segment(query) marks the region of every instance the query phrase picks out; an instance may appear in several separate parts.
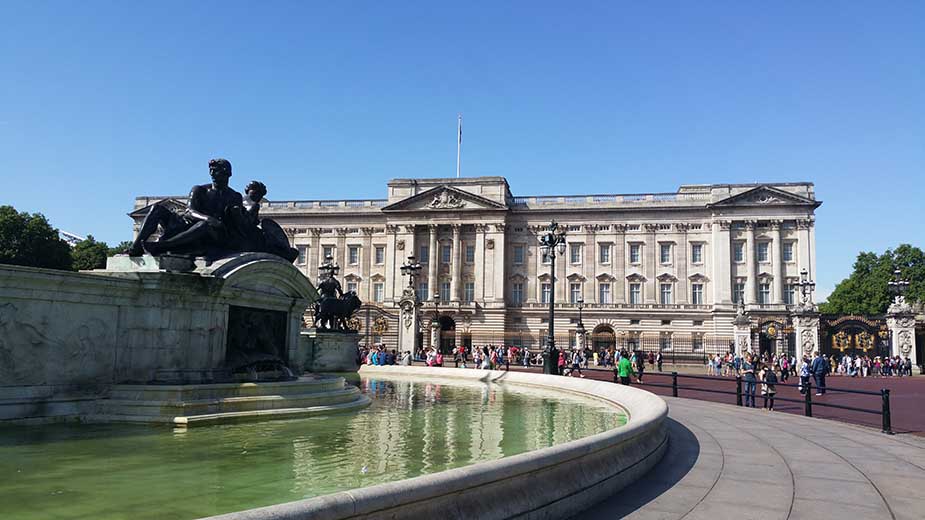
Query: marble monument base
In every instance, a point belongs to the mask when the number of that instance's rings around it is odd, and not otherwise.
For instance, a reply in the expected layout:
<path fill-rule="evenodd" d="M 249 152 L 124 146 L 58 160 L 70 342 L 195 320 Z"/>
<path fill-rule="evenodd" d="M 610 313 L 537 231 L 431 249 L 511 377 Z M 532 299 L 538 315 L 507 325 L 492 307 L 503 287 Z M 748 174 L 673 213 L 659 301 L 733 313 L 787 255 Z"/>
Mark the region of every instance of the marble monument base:
<path fill-rule="evenodd" d="M 356 372 L 358 368 L 357 364 L 359 336 L 356 332 L 341 332 L 310 329 L 301 333 L 301 342 L 303 346 L 300 350 L 306 354 L 304 370 L 310 372 Z"/>

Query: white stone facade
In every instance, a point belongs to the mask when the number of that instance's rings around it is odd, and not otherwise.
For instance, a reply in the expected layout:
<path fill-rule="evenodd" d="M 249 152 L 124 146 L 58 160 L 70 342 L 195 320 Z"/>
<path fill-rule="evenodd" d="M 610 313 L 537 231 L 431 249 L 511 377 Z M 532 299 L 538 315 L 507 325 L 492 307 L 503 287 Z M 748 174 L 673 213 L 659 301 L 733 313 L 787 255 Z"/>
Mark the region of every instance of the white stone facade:
<path fill-rule="evenodd" d="M 432 294 L 441 293 L 438 312 L 456 322 L 450 342 L 543 344 L 549 309 L 543 297 L 550 281 L 549 264 L 542 260 L 537 239 L 553 219 L 566 229 L 568 248 L 556 261 L 555 288 L 557 343 L 572 343 L 578 314 L 574 301 L 580 295 L 584 301 L 583 322 L 595 345 L 635 346 L 639 340 L 666 350 L 679 348 L 676 339 L 684 337 L 687 350 L 717 349 L 732 338 L 736 296 L 743 296 L 749 316 L 761 323 L 762 316 L 786 322 L 790 303 L 798 303 L 797 291 L 792 287 L 804 267 L 815 280 L 814 211 L 819 206 L 812 183 L 683 185 L 674 193 L 523 197 L 515 197 L 503 177 L 396 179 L 388 183 L 388 199 L 325 201 L 269 201 L 260 212 L 281 224 L 301 253 L 297 265 L 312 280 L 318 280 L 318 267 L 329 252 L 340 266 L 343 289 L 355 289 L 363 301 L 374 303 L 396 316 L 387 329 L 398 331 L 398 302 L 407 283 L 400 274 L 400 265 L 413 253 L 423 266 L 415 285 L 424 302 L 421 329 L 429 328 L 434 309 Z M 149 205 L 166 197 L 138 197 L 133 215 L 137 228 Z M 184 197 L 170 197 L 184 205 Z"/>

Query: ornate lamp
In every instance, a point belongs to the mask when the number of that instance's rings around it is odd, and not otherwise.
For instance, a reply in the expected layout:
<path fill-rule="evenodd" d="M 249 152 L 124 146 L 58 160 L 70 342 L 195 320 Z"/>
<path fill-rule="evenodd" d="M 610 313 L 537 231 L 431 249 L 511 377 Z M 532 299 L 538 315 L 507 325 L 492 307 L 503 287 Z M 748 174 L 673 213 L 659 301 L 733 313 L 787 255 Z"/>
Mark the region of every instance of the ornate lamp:
<path fill-rule="evenodd" d="M 565 254 L 565 233 L 556 222 L 552 221 L 547 232 L 538 237 L 542 254 L 550 259 L 550 281 L 549 306 L 549 322 L 548 337 L 544 353 L 545 362 L 544 369 L 544 374 L 558 374 L 558 352 L 555 346 L 554 326 L 555 276 L 555 259 L 558 254 Z"/>

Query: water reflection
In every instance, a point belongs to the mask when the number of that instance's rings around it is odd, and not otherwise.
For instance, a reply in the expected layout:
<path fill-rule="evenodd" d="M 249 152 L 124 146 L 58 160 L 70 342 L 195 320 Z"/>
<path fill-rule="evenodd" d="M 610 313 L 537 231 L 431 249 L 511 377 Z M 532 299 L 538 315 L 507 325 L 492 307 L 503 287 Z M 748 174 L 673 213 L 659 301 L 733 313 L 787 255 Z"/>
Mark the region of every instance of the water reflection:
<path fill-rule="evenodd" d="M 385 380 L 366 378 L 358 382 L 362 390 L 374 398 L 373 404 L 362 412 L 299 420 L 214 426 L 171 431 L 158 427 L 126 425 L 52 425 L 34 428 L 0 428 L 0 518 L 165 518 L 186 519 L 311 497 L 346 489 L 402 479 L 520 453 L 587 436 L 622 424 L 625 418 L 595 400 L 566 397 L 553 392 L 477 382 L 432 383 L 410 378 Z"/>

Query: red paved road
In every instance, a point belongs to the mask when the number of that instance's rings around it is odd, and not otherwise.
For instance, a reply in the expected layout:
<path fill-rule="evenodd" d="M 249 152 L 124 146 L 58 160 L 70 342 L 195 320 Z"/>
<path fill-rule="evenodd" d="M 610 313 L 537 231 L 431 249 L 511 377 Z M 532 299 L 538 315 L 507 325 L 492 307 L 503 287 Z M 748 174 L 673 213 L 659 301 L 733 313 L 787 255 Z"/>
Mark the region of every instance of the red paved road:
<path fill-rule="evenodd" d="M 880 396 L 843 393 L 836 389 L 860 390 L 878 392 L 884 388 L 890 390 L 892 426 L 895 433 L 911 433 L 925 437 L 925 377 L 883 378 L 852 378 L 840 376 L 830 376 L 826 379 L 828 391 L 823 397 L 811 396 L 814 403 L 828 403 L 880 411 L 882 401 Z M 718 377 L 706 379 L 691 379 L 679 374 L 679 397 L 735 404 L 736 379 L 729 377 Z M 814 417 L 838 420 L 877 428 L 881 428 L 881 415 L 872 414 L 813 405 L 812 412 Z M 776 401 L 775 410 L 779 412 L 804 414 L 803 396 L 795 388 L 778 385 L 778 398 L 800 399 L 800 403 Z M 638 386 L 659 395 L 671 395 L 671 387 L 658 387 L 648 383 L 671 385 L 670 373 L 666 372 L 662 375 L 648 371 L 644 374 L 644 384 Z M 583 370 L 588 378 L 612 381 L 612 372 L 596 369 Z M 683 387 L 728 391 L 734 394 L 728 395 L 694 390 Z M 757 407 L 762 405 L 759 386 L 759 394 L 756 398 Z M 799 378 L 791 378 L 788 383 L 796 384 Z M 523 370 L 539 371 L 534 368 L 517 368 Z"/>

